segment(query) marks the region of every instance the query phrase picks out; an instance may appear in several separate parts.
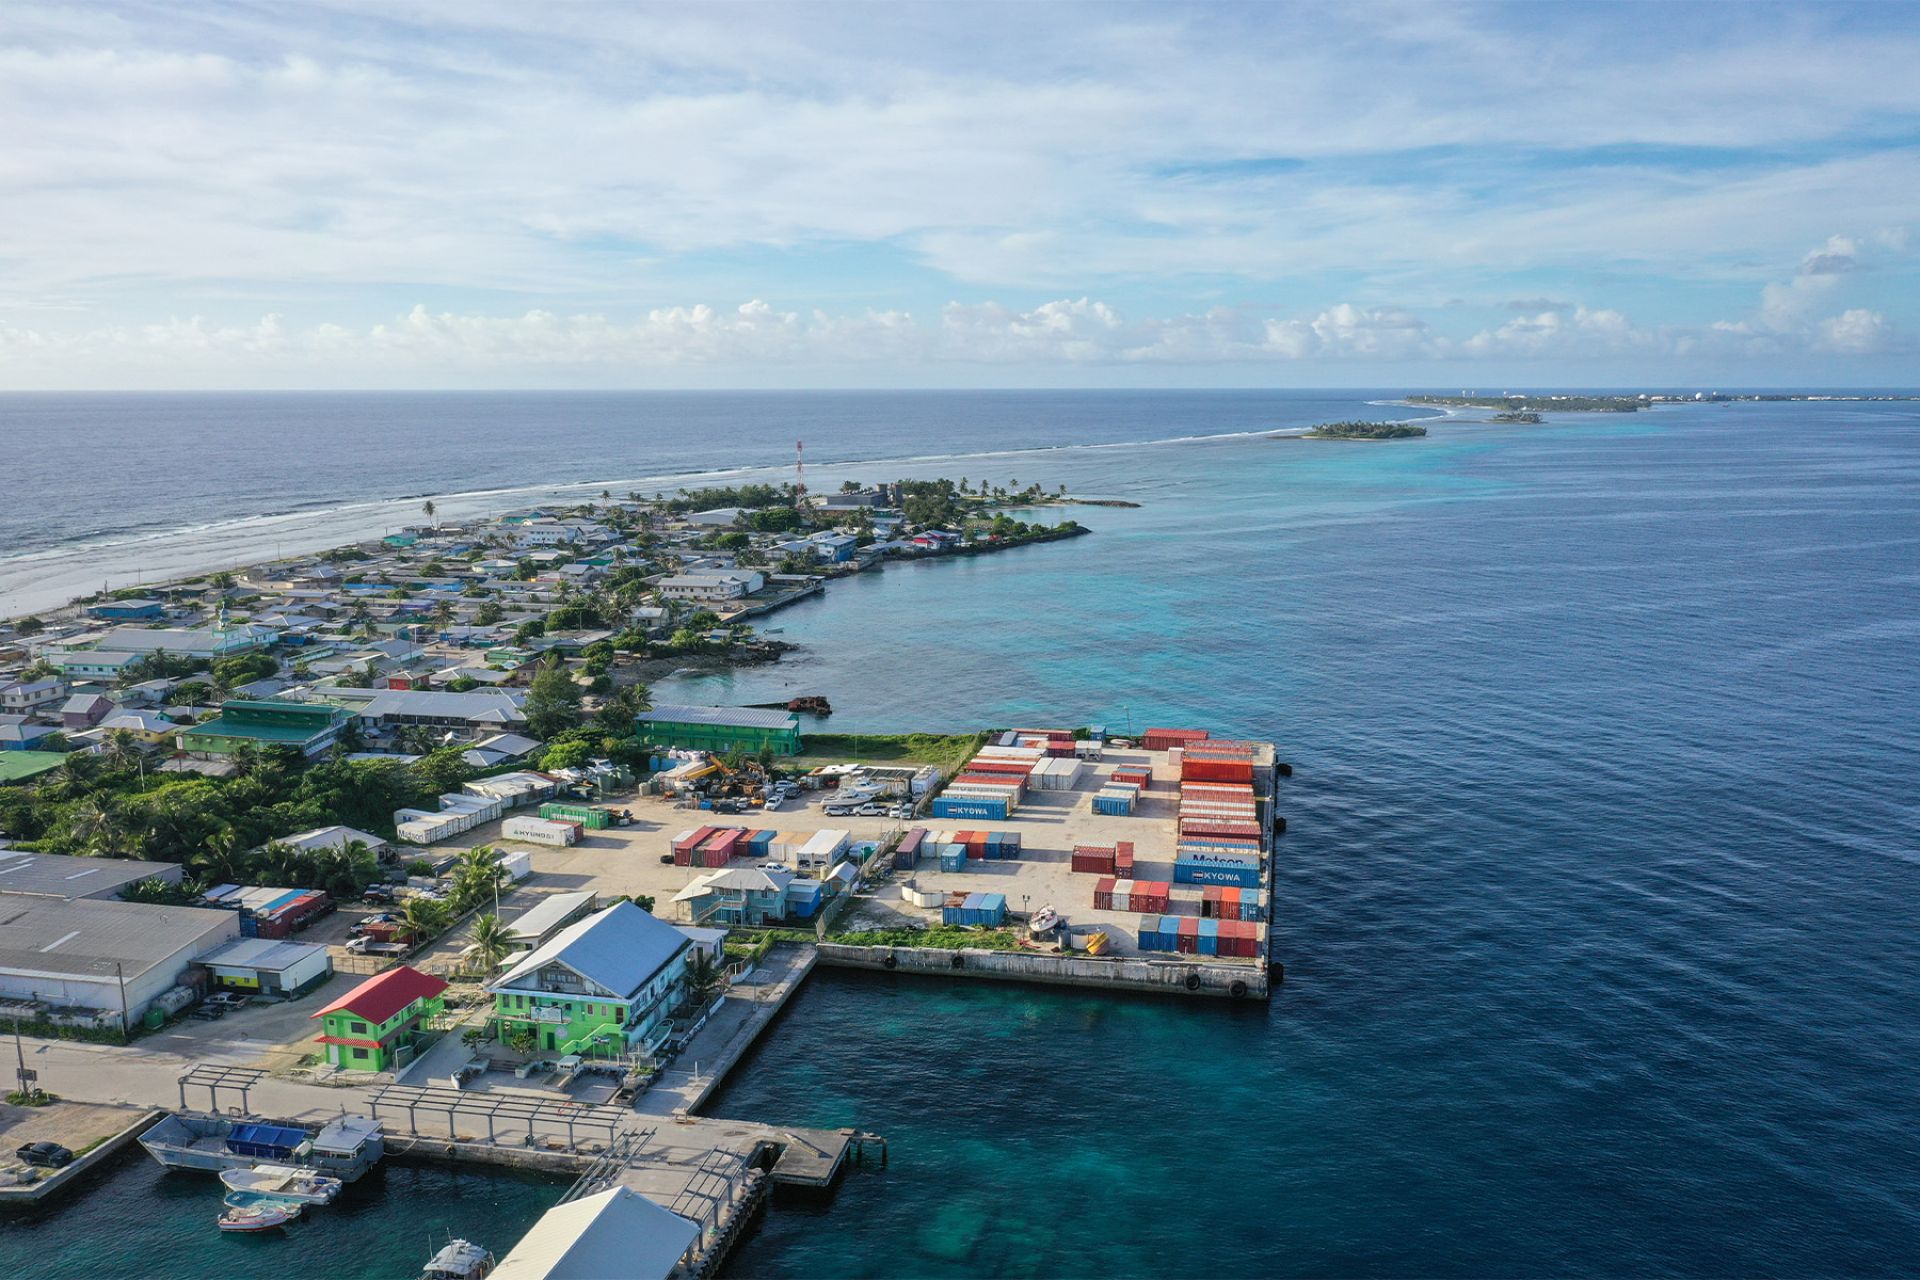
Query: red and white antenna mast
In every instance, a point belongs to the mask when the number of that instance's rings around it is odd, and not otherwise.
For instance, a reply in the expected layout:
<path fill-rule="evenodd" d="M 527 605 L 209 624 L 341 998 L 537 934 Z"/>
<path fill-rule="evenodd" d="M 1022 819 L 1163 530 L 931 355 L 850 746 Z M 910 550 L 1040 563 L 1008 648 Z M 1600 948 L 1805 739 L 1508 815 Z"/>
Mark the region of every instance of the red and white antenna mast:
<path fill-rule="evenodd" d="M 804 441 L 796 441 L 795 490 L 795 506 L 797 510 L 804 506 L 807 493 L 804 470 Z"/>

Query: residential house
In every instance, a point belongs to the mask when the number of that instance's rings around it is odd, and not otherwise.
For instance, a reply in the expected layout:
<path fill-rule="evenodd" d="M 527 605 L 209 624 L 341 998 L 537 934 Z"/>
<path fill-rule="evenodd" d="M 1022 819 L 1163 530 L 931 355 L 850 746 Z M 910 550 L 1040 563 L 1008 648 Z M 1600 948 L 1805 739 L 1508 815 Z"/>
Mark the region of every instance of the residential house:
<path fill-rule="evenodd" d="M 531 1031 L 538 1051 L 604 1056 L 653 1051 L 671 1033 L 669 1015 L 683 997 L 686 960 L 692 944 L 682 933 L 628 902 L 621 902 L 566 927 L 487 986 L 495 1001 L 495 1019 L 504 1041 Z"/>
<path fill-rule="evenodd" d="M 858 547 L 857 538 L 852 535 L 826 532 L 814 535 L 810 540 L 816 548 L 819 558 L 829 563 L 843 563 L 853 560 Z"/>
<path fill-rule="evenodd" d="M 131 735 L 136 741 L 148 745 L 160 745 L 173 740 L 181 727 L 164 715 L 152 711 L 136 710 L 120 710 L 100 721 L 94 732 L 102 739 L 113 733 L 123 731 Z"/>
<path fill-rule="evenodd" d="M 725 507 L 690 513 L 684 517 L 685 523 L 692 526 L 714 528 L 731 526 L 737 522 L 741 514 L 742 508 L 736 507 Z"/>
<path fill-rule="evenodd" d="M 354 710 L 364 724 L 378 731 L 409 725 L 474 732 L 496 733 L 521 728 L 525 722 L 518 693 L 504 689 L 478 689 L 466 692 L 415 689 L 409 690 L 377 690 Z M 344 697 L 354 691 L 330 690 L 331 696 Z"/>
<path fill-rule="evenodd" d="M 32 680 L 15 680 L 0 685 L 0 713 L 16 714 L 32 716 L 52 710 L 68 698 L 69 685 L 57 676 Z"/>
<path fill-rule="evenodd" d="M 113 700 L 100 693 L 72 694 L 61 707 L 62 728 L 70 733 L 92 728 L 117 708 Z"/>
<path fill-rule="evenodd" d="M 730 867 L 714 871 L 693 881 L 671 900 L 691 924 L 714 922 L 730 925 L 760 926 L 787 917 L 787 889 L 794 876 L 791 870 L 753 867 Z"/>
<path fill-rule="evenodd" d="M 38 752 L 49 738 L 61 732 L 58 726 L 34 723 L 19 715 L 0 715 L 0 751 Z"/>
<path fill-rule="evenodd" d="M 322 1020 L 323 1032 L 318 1038 L 329 1064 L 345 1070 L 377 1071 L 403 1067 L 412 1059 L 415 1039 L 425 1021 L 441 1011 L 448 982 L 403 964 L 374 976 L 309 1017 Z"/>

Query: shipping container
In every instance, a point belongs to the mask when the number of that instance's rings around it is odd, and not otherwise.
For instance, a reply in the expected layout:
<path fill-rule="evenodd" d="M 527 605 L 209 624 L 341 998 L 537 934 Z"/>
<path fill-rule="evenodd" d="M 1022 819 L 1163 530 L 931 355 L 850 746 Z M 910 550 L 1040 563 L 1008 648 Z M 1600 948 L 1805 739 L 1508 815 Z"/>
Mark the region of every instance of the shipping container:
<path fill-rule="evenodd" d="M 1209 733 L 1204 730 L 1157 728 L 1148 728 L 1144 733 L 1142 741 L 1145 748 L 1150 751 L 1165 751 L 1208 739 Z"/>
<path fill-rule="evenodd" d="M 539 805 L 538 816 L 543 818 L 567 820 L 577 822 L 587 829 L 594 830 L 606 829 L 609 825 L 611 816 L 607 810 L 590 806 L 555 802 L 549 802 Z"/>
<path fill-rule="evenodd" d="M 1209 884 L 1230 885 L 1246 888 L 1257 888 L 1260 883 L 1259 866 L 1251 864 L 1240 866 L 1210 862 L 1192 862 L 1184 855 L 1177 855 L 1174 864 L 1174 879 L 1176 883 L 1205 885 Z"/>
<path fill-rule="evenodd" d="M 1076 872 L 1089 872 L 1105 875 L 1115 875 L 1115 849 L 1111 847 L 1079 845 L 1075 847 L 1071 856 L 1071 869 Z"/>
<path fill-rule="evenodd" d="M 945 872 L 955 872 L 964 870 L 966 861 L 964 846 L 945 846 L 948 851 L 940 854 L 939 859 L 941 870 Z"/>
<path fill-rule="evenodd" d="M 1006 821 L 1012 817 L 1012 806 L 1005 797 L 967 796 L 952 796 L 944 794 L 935 798 L 932 805 L 932 816 L 936 818 L 957 819 L 976 819 L 994 821 Z"/>
<path fill-rule="evenodd" d="M 578 841 L 580 828 L 576 824 L 558 820 L 525 815 L 507 818 L 502 826 L 502 836 L 507 839 L 557 847 L 572 845 Z"/>

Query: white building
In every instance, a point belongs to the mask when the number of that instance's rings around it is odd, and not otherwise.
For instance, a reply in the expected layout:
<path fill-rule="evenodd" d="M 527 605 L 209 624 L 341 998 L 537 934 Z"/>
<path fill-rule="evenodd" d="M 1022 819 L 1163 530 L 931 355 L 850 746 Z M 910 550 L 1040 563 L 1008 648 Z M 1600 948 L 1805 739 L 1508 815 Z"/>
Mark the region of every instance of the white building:
<path fill-rule="evenodd" d="M 664 578 L 656 588 L 663 598 L 714 601 L 738 599 L 762 588 L 765 580 L 760 572 L 748 570 L 734 570 L 722 572 L 682 574 Z"/>
<path fill-rule="evenodd" d="M 685 1274 L 683 1265 L 702 1231 L 695 1223 L 668 1210 L 623 1186 L 558 1206 L 546 1212 L 492 1273 L 492 1280 L 664 1280 Z"/>

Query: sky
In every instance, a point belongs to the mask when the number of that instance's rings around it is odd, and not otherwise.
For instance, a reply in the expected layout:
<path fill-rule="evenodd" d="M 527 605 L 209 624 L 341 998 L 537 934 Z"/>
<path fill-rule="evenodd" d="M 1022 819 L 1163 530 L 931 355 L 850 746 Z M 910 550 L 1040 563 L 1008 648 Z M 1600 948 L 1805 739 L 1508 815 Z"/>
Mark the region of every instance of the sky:
<path fill-rule="evenodd" d="M 227 3 L 9 3 L 0 8 L 0 389 L 584 387 L 1417 386 L 1483 390 L 1546 387 L 1914 386 L 1920 314 L 1920 4 L 951 4 Z"/>

